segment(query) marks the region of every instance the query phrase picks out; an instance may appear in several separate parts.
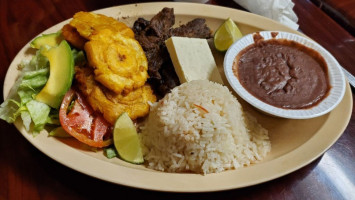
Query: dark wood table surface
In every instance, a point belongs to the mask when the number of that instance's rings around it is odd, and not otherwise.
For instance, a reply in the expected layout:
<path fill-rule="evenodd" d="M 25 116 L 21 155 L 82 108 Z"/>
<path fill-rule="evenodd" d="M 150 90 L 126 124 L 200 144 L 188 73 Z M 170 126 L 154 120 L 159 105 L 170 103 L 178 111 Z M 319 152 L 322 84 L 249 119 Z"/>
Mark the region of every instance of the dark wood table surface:
<path fill-rule="evenodd" d="M 14 126 L 0 119 L 0 200 L 11 199 L 104 199 L 112 198 L 116 199 L 131 198 L 179 199 L 183 198 L 204 199 L 320 199 L 355 199 L 355 119 L 354 110 L 349 124 L 340 138 L 325 154 L 310 164 L 292 173 L 269 182 L 245 188 L 219 192 L 191 194 L 171 193 L 165 193 L 136 189 L 110 183 L 87 176 L 62 165 L 43 154 L 28 142 L 17 130 Z M 35 36 L 49 27 L 69 18 L 78 11 L 90 11 L 107 7 L 131 3 L 146 2 L 148 1 L 108 0 L 55 0 L 51 1 L 45 0 L 0 0 L 0 88 L 2 88 L 7 70 L 12 60 L 23 46 Z M 355 75 L 355 37 L 349 33 L 309 0 L 293 0 L 296 5 L 294 9 L 298 16 L 301 31 L 322 45 L 336 57 L 340 64 Z M 241 8 L 232 1 L 212 0 L 207 3 L 236 8 Z M 2 92 L 0 98 L 3 99 Z"/>

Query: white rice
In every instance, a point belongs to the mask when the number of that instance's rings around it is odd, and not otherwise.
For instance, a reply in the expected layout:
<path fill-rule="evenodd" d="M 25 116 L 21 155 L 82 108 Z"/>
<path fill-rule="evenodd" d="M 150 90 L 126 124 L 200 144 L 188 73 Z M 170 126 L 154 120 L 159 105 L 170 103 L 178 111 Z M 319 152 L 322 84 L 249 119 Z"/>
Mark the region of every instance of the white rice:
<path fill-rule="evenodd" d="M 151 106 L 151 111 L 142 128 L 140 136 L 143 145 L 144 157 L 149 168 L 170 172 L 192 172 L 205 174 L 209 173 L 220 172 L 229 169 L 234 169 L 252 164 L 262 160 L 271 149 L 271 145 L 269 139 L 267 130 L 261 127 L 254 118 L 246 116 L 243 112 L 241 106 L 237 100 L 230 92 L 227 87 L 205 80 L 199 80 L 185 83 L 175 88 L 161 100 Z"/>

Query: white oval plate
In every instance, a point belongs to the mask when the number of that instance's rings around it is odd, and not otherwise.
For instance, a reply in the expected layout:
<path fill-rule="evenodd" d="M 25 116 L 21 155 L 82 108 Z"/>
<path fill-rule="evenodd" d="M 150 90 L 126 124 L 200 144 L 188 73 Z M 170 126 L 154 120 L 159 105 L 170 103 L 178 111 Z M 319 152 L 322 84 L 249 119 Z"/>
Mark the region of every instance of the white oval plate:
<path fill-rule="evenodd" d="M 71 139 L 60 139 L 49 136 L 45 130 L 36 137 L 25 131 L 19 120 L 14 125 L 28 141 L 45 154 L 64 165 L 80 172 L 96 178 L 117 184 L 139 188 L 162 191 L 187 192 L 217 191 L 244 187 L 268 181 L 292 172 L 306 165 L 318 157 L 332 145 L 341 135 L 348 123 L 351 115 L 352 105 L 351 89 L 347 87 L 345 96 L 339 105 L 328 114 L 308 120 L 290 120 L 271 117 L 260 113 L 244 102 L 240 101 L 244 109 L 252 113 L 264 127 L 268 129 L 272 146 L 271 152 L 263 162 L 248 167 L 205 176 L 198 174 L 181 173 L 177 174 L 160 172 L 151 170 L 142 165 L 135 165 L 124 162 L 117 158 L 107 159 L 101 151 L 95 152 L 86 149 L 75 140 Z M 245 12 L 229 8 L 200 4 L 178 3 L 171 2 L 169 3 L 154 3 L 136 4 L 113 7 L 96 11 L 100 13 L 120 19 L 131 26 L 138 17 L 149 19 L 157 13 L 164 7 L 174 7 L 176 18 L 176 24 L 184 23 L 197 17 L 205 18 L 210 28 L 215 31 L 229 16 L 238 24 L 243 34 L 266 30 L 286 31 L 301 34 L 269 19 Z M 18 74 L 17 67 L 21 60 L 34 55 L 30 52 L 28 43 L 18 54 L 10 65 L 4 83 L 4 97 L 6 97 Z M 217 52 L 212 49 L 223 79 L 227 83 L 223 71 L 223 62 L 224 54 Z M 44 33 L 57 32 L 68 20 L 47 29 Z"/>

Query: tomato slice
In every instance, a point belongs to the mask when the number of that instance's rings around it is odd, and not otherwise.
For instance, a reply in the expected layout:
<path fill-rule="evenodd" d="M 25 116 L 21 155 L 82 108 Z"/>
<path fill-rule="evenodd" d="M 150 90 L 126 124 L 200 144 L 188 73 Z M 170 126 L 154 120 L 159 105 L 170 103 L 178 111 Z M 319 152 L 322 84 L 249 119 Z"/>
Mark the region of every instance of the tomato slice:
<path fill-rule="evenodd" d="M 112 144 L 112 128 L 110 124 L 104 119 L 102 115 L 93 111 L 93 110 L 85 100 L 80 93 L 73 89 L 70 89 L 65 95 L 61 104 L 59 112 L 59 117 L 61 125 L 65 131 L 80 141 L 90 146 L 95 147 L 104 147 Z"/>

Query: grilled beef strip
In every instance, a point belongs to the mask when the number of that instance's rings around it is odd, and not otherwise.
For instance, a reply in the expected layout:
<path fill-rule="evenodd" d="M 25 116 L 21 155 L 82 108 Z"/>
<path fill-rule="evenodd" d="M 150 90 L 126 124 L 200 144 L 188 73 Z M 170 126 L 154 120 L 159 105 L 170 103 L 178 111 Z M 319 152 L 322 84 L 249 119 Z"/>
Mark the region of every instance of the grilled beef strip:
<path fill-rule="evenodd" d="M 135 33 L 135 37 L 142 47 L 145 52 L 148 62 L 148 73 L 150 77 L 148 81 L 152 86 L 157 96 L 162 97 L 172 89 L 180 84 L 179 80 L 176 73 L 169 55 L 167 48 L 165 44 L 165 40 L 172 36 L 176 36 L 196 38 L 205 38 L 207 39 L 212 37 L 211 31 L 205 23 L 205 19 L 197 18 L 180 27 L 172 28 L 175 23 L 175 17 L 173 8 L 164 8 L 149 21 L 143 18 L 140 18 L 136 20 L 133 26 L 133 30 Z"/>

